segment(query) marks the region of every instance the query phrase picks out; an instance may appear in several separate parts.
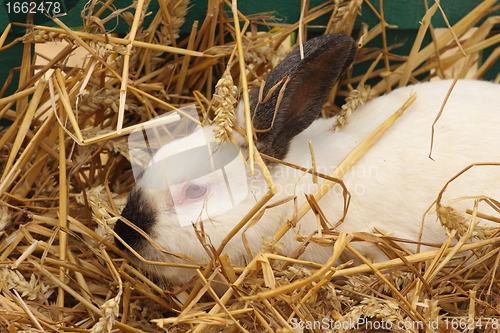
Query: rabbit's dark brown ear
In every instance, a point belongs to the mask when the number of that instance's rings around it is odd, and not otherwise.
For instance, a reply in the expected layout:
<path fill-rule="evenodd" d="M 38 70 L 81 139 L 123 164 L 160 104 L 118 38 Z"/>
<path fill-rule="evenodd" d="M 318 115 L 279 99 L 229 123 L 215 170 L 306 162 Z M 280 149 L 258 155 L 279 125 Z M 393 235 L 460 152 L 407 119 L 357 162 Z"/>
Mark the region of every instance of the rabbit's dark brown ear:
<path fill-rule="evenodd" d="M 355 59 L 357 52 L 357 44 L 350 36 L 342 33 L 325 35 L 312 39 L 303 44 L 304 58 L 300 59 L 299 46 L 294 50 L 268 75 L 263 92 L 263 98 L 267 95 L 269 90 L 287 76 L 291 79 L 286 88 L 273 124 L 273 119 L 280 86 L 266 103 L 258 104 L 259 96 L 259 89 L 254 89 L 250 96 L 251 110 L 255 112 L 253 119 L 254 127 L 257 131 L 257 147 L 260 152 L 282 159 L 286 156 L 290 142 L 294 137 L 308 127 L 316 118 L 328 95 L 335 84 L 340 78 L 343 73 Z M 270 129 L 269 131 L 259 132 L 259 130 Z"/>

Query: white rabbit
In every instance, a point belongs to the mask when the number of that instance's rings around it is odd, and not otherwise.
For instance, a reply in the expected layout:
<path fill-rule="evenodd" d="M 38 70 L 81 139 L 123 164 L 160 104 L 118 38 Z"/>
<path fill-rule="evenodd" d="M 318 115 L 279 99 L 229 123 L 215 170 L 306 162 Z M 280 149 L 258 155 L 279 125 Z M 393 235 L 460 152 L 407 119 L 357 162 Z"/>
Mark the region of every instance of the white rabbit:
<path fill-rule="evenodd" d="M 355 58 L 357 47 L 355 41 L 345 34 L 333 34 L 312 39 L 303 45 L 305 56 L 301 61 L 297 48 L 270 73 L 266 81 L 264 94 L 284 77 L 289 76 L 290 80 L 270 131 L 256 133 L 257 147 L 261 152 L 300 166 L 311 167 L 311 160 L 307 139 L 312 139 L 318 171 L 329 175 L 351 150 L 404 103 L 413 92 L 419 97 L 387 132 L 342 178 L 352 196 L 347 216 L 337 230 L 373 232 L 375 228 L 399 238 L 417 240 L 423 215 L 448 180 L 465 167 L 474 162 L 500 162 L 500 86 L 492 83 L 464 80 L 458 81 L 437 124 L 432 155 L 434 160 L 429 159 L 431 127 L 452 82 L 447 80 L 424 83 L 398 89 L 387 95 L 375 99 L 356 110 L 345 127 L 337 133 L 331 131 L 334 119 L 315 119 L 333 86 Z M 199 166 L 207 161 L 203 158 L 193 157 L 187 165 L 174 165 L 184 186 L 176 189 L 151 189 L 143 184 L 157 182 L 162 177 L 158 168 L 147 169 L 131 193 L 122 215 L 142 229 L 162 248 L 172 253 L 183 253 L 203 265 L 210 257 L 197 238 L 192 226 L 180 226 L 177 210 L 183 206 L 188 211 L 222 202 L 219 193 L 225 189 L 218 181 L 193 176 Z M 203 230 L 216 249 L 228 233 L 249 211 L 266 191 L 266 182 L 258 174 L 255 178 L 248 176 L 249 194 L 235 207 L 203 222 Z M 472 169 L 448 188 L 445 198 L 478 195 L 487 195 L 500 200 L 500 167 L 482 167 Z M 304 193 L 314 193 L 318 185 L 312 183 L 312 175 L 306 175 L 296 182 L 302 173 L 278 164 L 269 164 L 278 191 L 271 203 L 296 194 L 299 205 L 305 202 Z M 245 234 L 253 255 L 259 251 L 264 237 L 271 237 L 293 213 L 293 201 L 266 210 L 257 224 L 249 228 Z M 185 260 L 158 251 L 142 236 L 120 220 L 115 227 L 116 233 L 146 259 L 174 263 L 191 264 Z M 338 222 L 343 212 L 343 198 L 341 188 L 337 185 L 318 202 L 331 226 Z M 295 239 L 295 231 L 308 236 L 318 228 L 316 217 L 310 211 L 299 222 L 296 229 L 288 232 L 281 240 L 285 246 L 284 253 L 291 253 L 299 244 Z M 141 265 L 169 283 L 182 285 L 195 275 L 194 270 L 160 266 Z M 258 105 L 253 118 L 254 129 L 271 128 L 277 98 L 275 93 L 267 103 Z M 434 215 L 426 218 L 422 241 L 427 244 L 442 243 L 447 234 Z M 250 259 L 239 232 L 225 247 L 233 263 L 245 265 Z M 331 248 L 310 244 L 301 259 L 322 263 L 331 256 Z M 374 261 L 388 259 L 375 243 L 355 242 L 354 246 L 363 254 Z M 179 151 L 187 142 L 179 140 L 164 146 L 160 151 Z M 251 91 L 251 111 L 257 106 L 258 90 Z M 203 134 L 213 137 L 213 127 L 204 127 Z M 239 106 L 239 125 L 244 126 L 241 115 L 243 108 Z M 415 250 L 415 244 L 405 244 L 410 250 Z M 473 207 L 469 201 L 457 205 Z"/>

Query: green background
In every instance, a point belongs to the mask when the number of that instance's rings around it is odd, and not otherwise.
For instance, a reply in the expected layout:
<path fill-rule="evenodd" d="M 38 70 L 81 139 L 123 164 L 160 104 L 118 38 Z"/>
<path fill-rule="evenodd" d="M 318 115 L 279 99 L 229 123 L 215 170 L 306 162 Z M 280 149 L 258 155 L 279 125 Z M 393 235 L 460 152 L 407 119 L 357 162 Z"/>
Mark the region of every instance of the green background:
<path fill-rule="evenodd" d="M 407 41 L 403 47 L 394 51 L 398 54 L 408 54 L 413 40 L 419 27 L 419 22 L 425 13 L 424 0 L 384 0 L 384 6 L 385 18 L 388 23 L 397 25 L 398 29 L 387 29 L 388 44 Z M 275 16 L 283 23 L 293 23 L 298 21 L 300 12 L 300 0 L 282 0 L 264 1 L 238 0 L 238 9 L 246 15 L 270 11 L 276 11 Z M 481 0 L 442 0 L 441 4 L 451 24 L 455 23 L 483 1 Z M 0 66 L 0 87 L 4 83 L 10 70 L 20 66 L 23 44 L 19 43 L 10 48 L 0 52 L 0 58 L 2 62 Z M 186 22 L 180 31 L 187 34 L 191 29 L 192 24 L 196 19 L 201 23 L 204 19 L 207 7 L 207 0 L 192 1 L 192 5 Z M 76 4 L 68 2 L 73 0 L 66 0 L 65 4 L 69 7 L 74 6 L 61 20 L 70 27 L 78 27 L 82 25 L 80 13 L 87 0 L 81 0 Z M 366 22 L 371 28 L 380 21 L 364 3 L 361 14 L 356 23 L 356 29 L 360 26 L 361 22 Z M 2 0 L 2 6 L 0 6 L 0 31 L 4 30 L 9 21 L 4 4 L 5 1 L 17 1 L 15 0 Z M 432 21 L 435 27 L 444 27 L 445 23 L 438 11 Z M 487 75 L 486 79 L 493 79 L 500 70 L 498 62 Z M 126 33 L 127 26 L 121 23 L 113 32 Z M 310 0 L 310 8 L 324 3 L 324 0 Z M 153 0 L 148 11 L 155 12 L 158 8 L 158 3 Z M 118 0 L 114 3 L 124 7 L 132 2 L 126 0 Z M 11 34 L 4 45 L 18 37 L 23 34 Z M 323 17 L 313 24 L 326 24 L 328 17 Z M 107 28 L 115 27 L 116 21 L 113 21 Z M 371 1 L 377 9 L 379 1 Z M 491 15 L 500 15 L 500 10 Z M 424 43 L 431 42 L 428 36 Z M 7 93 L 12 93 L 13 84 Z M 148 20 L 152 19 L 153 15 L 149 15 Z M 492 50 L 487 50 L 485 56 Z M 427 1 L 432 4 L 432 0 Z M 372 43 L 380 42 L 376 40 Z"/>

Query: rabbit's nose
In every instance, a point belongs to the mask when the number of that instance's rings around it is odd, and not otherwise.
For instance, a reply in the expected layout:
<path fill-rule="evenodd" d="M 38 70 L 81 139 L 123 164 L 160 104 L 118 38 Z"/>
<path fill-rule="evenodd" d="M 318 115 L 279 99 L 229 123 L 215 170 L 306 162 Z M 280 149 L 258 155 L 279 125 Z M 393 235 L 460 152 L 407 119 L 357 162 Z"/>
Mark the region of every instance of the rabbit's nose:
<path fill-rule="evenodd" d="M 122 216 L 147 234 L 149 234 L 154 224 L 155 218 L 155 211 L 144 199 L 143 190 L 139 188 L 135 188 L 130 194 L 127 204 L 122 213 Z M 140 244 L 146 240 L 140 233 L 123 221 L 119 220 L 116 224 L 114 230 L 119 237 L 133 248 L 137 248 Z M 126 248 L 120 240 L 115 238 L 115 242 L 118 247 L 123 250 Z"/>

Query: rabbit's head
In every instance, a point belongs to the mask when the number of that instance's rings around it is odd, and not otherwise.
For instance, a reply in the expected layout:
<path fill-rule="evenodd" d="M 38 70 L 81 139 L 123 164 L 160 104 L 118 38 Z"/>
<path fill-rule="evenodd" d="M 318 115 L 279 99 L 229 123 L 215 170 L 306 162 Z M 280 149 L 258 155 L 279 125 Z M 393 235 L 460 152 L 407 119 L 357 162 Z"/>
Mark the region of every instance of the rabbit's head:
<path fill-rule="evenodd" d="M 135 229 L 120 220 L 116 225 L 115 233 L 132 248 L 148 260 L 188 264 L 206 262 L 211 248 L 210 243 L 217 247 L 238 222 L 247 214 L 267 188 L 266 181 L 239 172 L 245 168 L 246 150 L 243 143 L 239 153 L 230 143 L 223 146 L 210 144 L 214 142 L 213 127 L 205 127 L 185 138 L 165 145 L 157 152 L 154 159 L 162 163 L 153 163 L 144 171 L 131 192 L 122 216 L 144 231 L 163 251 L 157 249 Z M 303 60 L 297 47 L 267 76 L 263 90 L 255 89 L 250 93 L 250 106 L 258 151 L 283 160 L 288 152 L 291 140 L 310 125 L 316 118 L 329 93 L 342 74 L 354 60 L 357 52 L 357 43 L 346 34 L 331 34 L 312 39 L 303 44 L 304 55 Z M 249 244 L 258 250 L 263 236 L 270 237 L 278 225 L 279 217 L 270 215 L 265 221 L 259 221 L 259 226 L 248 231 L 255 241 Z M 183 283 L 191 274 L 185 275 L 181 269 L 148 265 L 147 270 L 155 270 L 160 275 L 174 283 Z M 245 256 L 246 251 L 241 238 L 230 241 L 226 248 L 234 262 Z M 203 138 L 209 144 L 187 150 L 198 138 Z M 245 126 L 241 103 L 238 112 L 238 126 Z M 271 88 L 278 87 L 265 102 L 260 102 L 259 94 L 264 100 Z M 200 235 L 207 235 L 205 245 L 199 239 Z M 193 225 L 201 221 L 198 225 L 199 233 L 194 232 Z M 122 242 L 117 240 L 118 247 L 124 248 Z M 237 138 L 236 142 L 245 142 L 244 138 Z M 279 85 L 282 80 L 288 83 Z"/>

